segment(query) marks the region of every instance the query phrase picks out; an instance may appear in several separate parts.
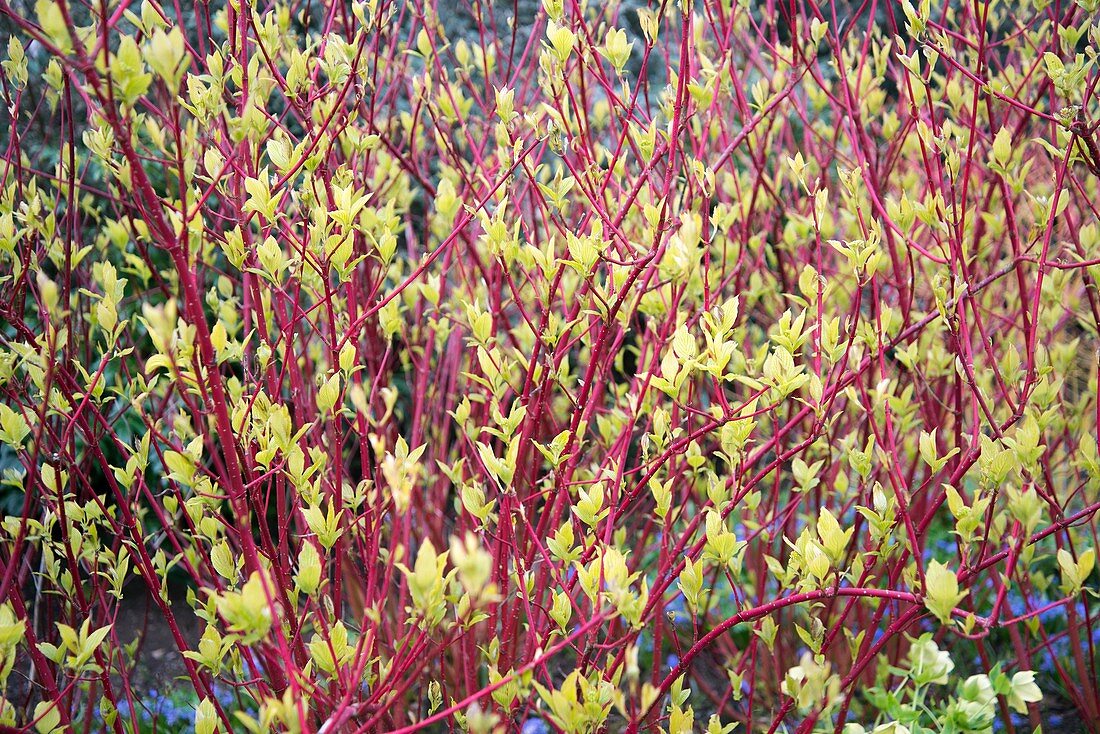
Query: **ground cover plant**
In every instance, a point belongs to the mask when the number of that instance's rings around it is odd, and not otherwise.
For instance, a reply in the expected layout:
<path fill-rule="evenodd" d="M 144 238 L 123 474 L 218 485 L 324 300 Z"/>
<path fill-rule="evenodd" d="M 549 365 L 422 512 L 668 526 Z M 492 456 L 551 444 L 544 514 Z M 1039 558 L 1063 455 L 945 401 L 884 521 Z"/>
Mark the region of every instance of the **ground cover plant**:
<path fill-rule="evenodd" d="M 0 730 L 40 732 L 786 732 L 1100 732 L 1098 581 L 1100 292 L 1097 0 L 845 0 L 533 2 L 1 0 L 0 167 Z"/>

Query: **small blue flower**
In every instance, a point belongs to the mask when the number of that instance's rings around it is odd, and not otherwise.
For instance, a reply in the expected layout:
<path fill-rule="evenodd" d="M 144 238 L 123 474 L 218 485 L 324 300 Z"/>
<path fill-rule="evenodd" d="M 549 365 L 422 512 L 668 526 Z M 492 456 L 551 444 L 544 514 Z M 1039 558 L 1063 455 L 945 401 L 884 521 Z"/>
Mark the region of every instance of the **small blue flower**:
<path fill-rule="evenodd" d="M 1071 647 L 1068 635 L 1062 635 L 1053 641 L 1050 646 L 1049 651 L 1052 657 L 1063 659 L 1069 656 Z"/>
<path fill-rule="evenodd" d="M 520 730 L 521 734 L 551 734 L 550 730 L 546 723 L 543 719 L 537 717 L 533 717 L 524 721 Z"/>
<path fill-rule="evenodd" d="M 1039 620 L 1043 623 L 1060 620 L 1065 617 L 1065 612 L 1064 607 L 1059 606 L 1055 606 L 1038 613 Z"/>
<path fill-rule="evenodd" d="M 161 714 L 167 724 L 174 726 L 184 725 L 193 720 L 194 714 L 194 706 L 190 704 L 168 699 L 163 707 Z"/>
<path fill-rule="evenodd" d="M 214 691 L 215 697 L 223 707 L 229 707 L 235 703 L 235 694 L 230 688 L 223 686 L 215 686 Z"/>

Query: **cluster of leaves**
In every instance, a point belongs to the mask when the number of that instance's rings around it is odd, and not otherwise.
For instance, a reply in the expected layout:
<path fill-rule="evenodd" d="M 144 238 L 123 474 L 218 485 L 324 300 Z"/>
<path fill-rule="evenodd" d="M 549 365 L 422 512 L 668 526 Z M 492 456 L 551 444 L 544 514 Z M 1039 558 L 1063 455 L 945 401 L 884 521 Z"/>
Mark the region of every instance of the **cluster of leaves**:
<path fill-rule="evenodd" d="M 1096 0 L 871 3 L 726 0 L 517 4 L 513 16 L 482 0 L 450 6 L 389 0 L 163 3 L 0 0 L 8 40 L 0 76 L 6 119 L 0 185 L 0 462 L 9 513 L 0 524 L 0 725 L 53 732 L 141 730 L 140 641 L 115 621 L 136 588 L 146 588 L 175 645 L 194 732 L 552 731 L 650 731 L 973 732 L 1041 725 L 1043 686 L 1100 723 L 1095 554 L 1100 493 L 1097 385 L 1100 161 Z M 184 635 L 183 614 L 201 624 L 199 640 Z"/>
<path fill-rule="evenodd" d="M 897 684 L 891 689 L 875 686 L 867 690 L 867 696 L 886 720 L 871 729 L 878 732 L 942 732 L 946 734 L 960 734 L 989 731 L 997 715 L 996 706 L 999 696 L 1014 712 L 1027 713 L 1027 704 L 1042 700 L 1042 693 L 1036 684 L 1034 671 L 1020 671 L 1010 677 L 1003 673 L 998 663 L 989 674 L 976 674 L 955 682 L 956 696 L 943 696 L 937 688 L 950 684 L 955 665 L 949 653 L 938 648 L 929 632 L 910 642 L 905 668 L 888 670 Z M 844 734 L 862 734 L 868 730 L 860 724 L 850 723 L 845 726 Z M 814 677 L 803 674 L 803 680 L 812 681 Z M 815 668 L 809 666 L 811 675 Z"/>

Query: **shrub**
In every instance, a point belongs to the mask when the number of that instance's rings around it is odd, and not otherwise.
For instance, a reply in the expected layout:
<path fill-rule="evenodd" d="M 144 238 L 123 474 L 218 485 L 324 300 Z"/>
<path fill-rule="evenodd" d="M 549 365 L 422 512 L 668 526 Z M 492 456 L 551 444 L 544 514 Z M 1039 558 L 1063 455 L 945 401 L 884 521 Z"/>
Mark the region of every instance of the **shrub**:
<path fill-rule="evenodd" d="M 1068 705 L 1092 732 L 1100 719 L 1095 555 L 1100 465 L 1097 449 L 1098 118 L 1095 1 L 856 3 L 492 3 L 138 3 L 0 0 L 8 41 L 0 78 L 6 117 L 0 205 L 0 437 L 4 488 L 0 630 L 5 730 L 260 732 L 565 731 L 970 732 L 1031 730 Z M 163 696 L 148 688 L 145 633 L 119 621 L 148 591 L 151 625 L 171 638 L 179 676 Z"/>

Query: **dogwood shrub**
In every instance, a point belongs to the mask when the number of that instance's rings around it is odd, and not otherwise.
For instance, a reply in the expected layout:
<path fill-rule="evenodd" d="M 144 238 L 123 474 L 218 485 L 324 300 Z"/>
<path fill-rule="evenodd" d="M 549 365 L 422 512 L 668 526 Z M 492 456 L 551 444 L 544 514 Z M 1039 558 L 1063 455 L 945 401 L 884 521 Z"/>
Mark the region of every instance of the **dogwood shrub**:
<path fill-rule="evenodd" d="M 567 2 L 231 1 L 0 0 L 5 41 L 0 188 L 0 559 L 0 721 L 5 731 L 388 732 L 947 732 L 1030 731 L 1071 715 L 1095 732 L 1100 716 L 1096 554 L 1100 475 L 1096 436 L 1100 253 L 1096 0 Z M 142 672 L 161 663 L 177 674 L 169 690 L 151 691 Z M 155 628 L 172 643 L 158 663 L 143 643 Z M 145 603 L 144 625 L 120 622 Z"/>

